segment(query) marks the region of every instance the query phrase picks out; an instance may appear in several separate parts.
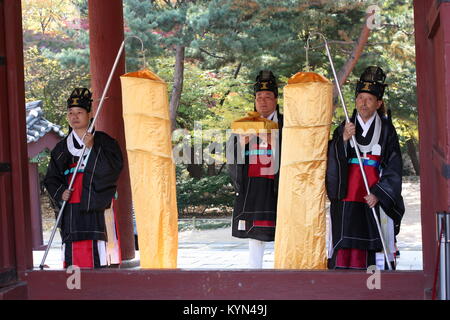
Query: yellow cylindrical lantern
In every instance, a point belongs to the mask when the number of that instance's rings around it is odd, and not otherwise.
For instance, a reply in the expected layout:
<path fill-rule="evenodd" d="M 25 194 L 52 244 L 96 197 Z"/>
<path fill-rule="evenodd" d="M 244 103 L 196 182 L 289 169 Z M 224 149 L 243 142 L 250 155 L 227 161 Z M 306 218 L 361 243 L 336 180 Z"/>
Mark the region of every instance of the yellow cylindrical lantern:
<path fill-rule="evenodd" d="M 121 75 L 124 123 L 133 202 L 136 218 L 140 256 L 140 263 L 142 268 L 176 268 L 177 264 L 178 236 L 178 216 L 176 196 L 176 184 L 175 167 L 172 157 L 171 128 L 167 89 L 167 84 L 160 78 L 147 69 Z"/>
<path fill-rule="evenodd" d="M 332 104 L 333 86 L 331 82 L 323 76 L 313 73 L 298 73 L 289 79 L 288 84 L 284 89 L 284 121 L 281 160 L 275 243 L 275 268 L 284 269 L 326 269 L 327 265 L 326 242 L 326 197 L 325 180 L 327 157 L 327 148 L 332 118 Z"/>

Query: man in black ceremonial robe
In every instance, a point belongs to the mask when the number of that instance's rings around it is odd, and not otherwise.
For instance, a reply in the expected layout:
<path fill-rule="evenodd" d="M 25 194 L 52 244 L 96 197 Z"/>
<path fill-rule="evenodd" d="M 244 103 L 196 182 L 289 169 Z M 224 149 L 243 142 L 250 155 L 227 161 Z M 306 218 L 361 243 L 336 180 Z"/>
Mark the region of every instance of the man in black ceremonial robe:
<path fill-rule="evenodd" d="M 64 250 L 64 267 L 76 265 L 82 268 L 96 268 L 112 264 L 120 263 L 120 251 L 114 215 L 105 222 L 105 211 L 109 213 L 116 193 L 116 184 L 123 165 L 122 153 L 117 141 L 104 132 L 97 131 L 92 134 L 87 132 L 90 122 L 90 114 L 92 102 L 91 93 L 87 88 L 75 88 L 67 101 L 67 116 L 70 127 L 69 133 L 66 138 L 59 142 L 51 152 L 51 158 L 44 182 L 56 210 L 60 208 L 63 201 L 67 201 L 63 214 L 60 227 Z M 68 189 L 71 178 L 77 165 L 78 161 L 82 161 L 71 189 Z M 81 153 L 84 145 L 86 150 L 81 160 Z"/>
<path fill-rule="evenodd" d="M 278 91 L 276 78 L 271 71 L 263 70 L 258 74 L 254 87 L 255 109 L 261 116 L 278 124 L 278 138 L 267 135 L 267 137 L 254 135 L 233 135 L 230 139 L 226 150 L 235 157 L 228 162 L 228 171 L 233 182 L 236 194 L 233 213 L 232 230 L 232 237 L 249 238 L 249 268 L 262 268 L 265 242 L 274 241 L 278 192 L 279 170 L 279 157 L 281 153 L 281 132 L 283 125 L 283 116 L 279 111 L 279 107 L 277 103 Z M 270 166 L 274 170 L 268 169 Z"/>
<path fill-rule="evenodd" d="M 326 178 L 327 193 L 331 203 L 330 209 L 332 242 L 329 254 L 329 268 L 365 269 L 374 264 L 380 269 L 385 269 L 385 262 L 381 240 L 371 208 L 375 208 L 378 215 L 390 262 L 395 268 L 395 236 L 399 233 L 401 220 L 404 213 L 404 203 L 401 195 L 402 185 L 402 161 L 398 137 L 390 117 L 385 114 L 383 96 L 386 86 L 385 82 L 386 76 L 380 67 L 367 67 L 356 86 L 356 109 L 349 123 L 342 123 L 334 132 L 328 148 L 328 164 Z M 355 135 L 362 159 L 370 190 L 370 196 L 366 191 L 355 150 L 351 138 Z"/>

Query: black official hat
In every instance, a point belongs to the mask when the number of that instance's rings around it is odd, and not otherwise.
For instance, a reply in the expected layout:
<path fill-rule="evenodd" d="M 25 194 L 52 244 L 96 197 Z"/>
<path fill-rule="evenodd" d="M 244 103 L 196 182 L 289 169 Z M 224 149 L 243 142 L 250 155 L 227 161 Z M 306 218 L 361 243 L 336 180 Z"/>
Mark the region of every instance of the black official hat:
<path fill-rule="evenodd" d="M 90 98 L 92 97 L 92 93 L 86 88 L 75 88 L 72 92 L 70 96 L 67 101 L 67 108 L 76 107 L 84 108 L 87 112 L 91 112 L 92 101 L 94 101 Z"/>
<path fill-rule="evenodd" d="M 366 92 L 375 95 L 380 101 L 383 97 L 384 93 L 387 86 L 385 83 L 386 75 L 383 70 L 379 67 L 375 66 L 371 66 L 366 68 L 356 85 L 355 95 L 356 97 L 359 93 Z"/>
<path fill-rule="evenodd" d="M 261 70 L 256 78 L 256 82 L 254 85 L 254 94 L 255 96 L 257 92 L 262 91 L 270 91 L 274 93 L 276 98 L 277 96 L 278 98 L 278 91 L 277 82 L 275 77 L 271 71 L 267 70 Z"/>

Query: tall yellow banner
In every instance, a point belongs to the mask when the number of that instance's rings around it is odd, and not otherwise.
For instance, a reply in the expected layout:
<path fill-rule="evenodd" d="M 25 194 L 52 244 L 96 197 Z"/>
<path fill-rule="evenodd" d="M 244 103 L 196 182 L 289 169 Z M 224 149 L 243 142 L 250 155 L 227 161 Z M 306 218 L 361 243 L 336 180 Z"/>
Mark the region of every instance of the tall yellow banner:
<path fill-rule="evenodd" d="M 176 184 L 175 167 L 172 157 L 171 130 L 170 116 L 167 91 L 167 84 L 160 78 L 147 69 L 121 75 L 124 123 L 133 202 L 136 218 L 140 256 L 140 263 L 142 268 L 177 268 L 178 232 L 178 216 L 176 196 Z"/>
<path fill-rule="evenodd" d="M 275 268 L 284 269 L 326 269 L 327 265 L 326 236 L 326 197 L 325 180 L 327 156 L 327 149 L 332 118 L 332 104 L 333 86 L 331 82 L 323 76 L 313 73 L 298 73 L 289 79 L 288 84 L 284 89 L 284 122 L 281 159 L 275 242 Z"/>

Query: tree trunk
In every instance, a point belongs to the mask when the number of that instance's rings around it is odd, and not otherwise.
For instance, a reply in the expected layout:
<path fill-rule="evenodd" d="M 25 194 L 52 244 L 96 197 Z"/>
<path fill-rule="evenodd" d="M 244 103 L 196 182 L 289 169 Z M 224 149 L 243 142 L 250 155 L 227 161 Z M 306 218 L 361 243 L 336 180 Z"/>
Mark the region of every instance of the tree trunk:
<path fill-rule="evenodd" d="M 235 78 L 233 79 L 237 79 L 237 78 L 242 66 L 242 62 L 240 62 L 237 67 L 237 68 L 234 73 L 233 77 Z M 231 92 L 231 90 L 228 90 L 223 97 L 220 102 L 220 106 L 223 106 L 224 102 L 227 97 Z"/>
<path fill-rule="evenodd" d="M 174 82 L 170 102 L 170 115 L 172 130 L 173 132 L 176 128 L 176 122 L 177 112 L 179 105 L 181 97 L 182 89 L 183 89 L 184 71 L 185 47 L 181 45 L 176 45 L 176 55 L 174 77 Z"/>
<path fill-rule="evenodd" d="M 223 163 L 218 172 L 217 171 L 217 175 L 220 175 L 223 169 L 225 168 L 226 164 L 227 163 Z"/>
<path fill-rule="evenodd" d="M 187 171 L 189 172 L 189 176 L 197 180 L 202 178 L 203 176 L 203 165 L 201 164 L 188 164 L 187 167 Z"/>
<path fill-rule="evenodd" d="M 370 34 L 371 30 L 368 25 L 368 20 L 374 13 L 367 15 L 362 28 L 358 41 L 355 46 L 349 58 L 345 64 L 342 68 L 337 74 L 339 84 L 341 88 L 346 81 L 348 77 L 351 73 L 362 54 L 366 44 L 367 44 Z M 334 87 L 333 98 L 334 104 L 333 113 L 337 106 L 336 102 L 338 97 L 338 92 L 336 86 Z"/>
<path fill-rule="evenodd" d="M 412 162 L 416 175 L 420 175 L 420 163 L 418 158 L 416 144 L 414 140 L 415 139 L 410 139 L 406 141 L 407 151 L 408 154 Z"/>
<path fill-rule="evenodd" d="M 187 171 L 189 172 L 189 176 L 197 180 L 202 178 L 204 173 L 203 170 L 203 164 L 198 157 L 199 157 L 199 155 L 195 153 L 195 149 L 191 147 L 191 159 L 190 164 L 187 164 Z"/>
<path fill-rule="evenodd" d="M 211 177 L 216 175 L 216 173 L 215 164 L 208 164 L 207 167 L 207 176 Z"/>

